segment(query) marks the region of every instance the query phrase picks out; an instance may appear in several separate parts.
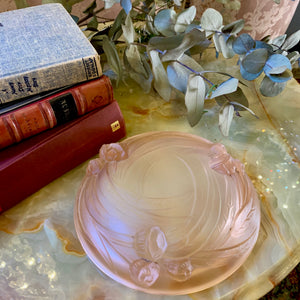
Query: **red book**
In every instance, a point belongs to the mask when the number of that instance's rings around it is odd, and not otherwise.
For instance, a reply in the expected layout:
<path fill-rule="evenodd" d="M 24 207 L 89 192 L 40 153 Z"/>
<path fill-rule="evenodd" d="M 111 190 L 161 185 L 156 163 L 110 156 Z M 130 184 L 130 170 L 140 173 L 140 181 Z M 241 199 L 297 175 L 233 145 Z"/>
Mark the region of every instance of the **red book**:
<path fill-rule="evenodd" d="M 125 126 L 123 117 L 117 102 L 113 102 L 104 107 L 93 111 L 83 116 L 23 141 L 22 143 L 16 144 L 0 151 L 0 213 L 10 208 L 52 181 L 98 153 L 102 144 L 116 142 L 125 136 Z"/>
<path fill-rule="evenodd" d="M 81 115 L 83 115 L 99 107 L 102 107 L 113 101 L 113 91 L 111 83 L 108 77 L 104 75 L 98 79 L 86 82 L 42 98 L 42 99 L 5 113 L 2 113 L 0 108 L 0 149 L 4 148 L 12 144 L 37 134 L 41 132 L 72 120 Z M 14 107 L 14 106 L 2 108 L 2 112 Z M 27 99 L 25 102 L 32 99 Z"/>

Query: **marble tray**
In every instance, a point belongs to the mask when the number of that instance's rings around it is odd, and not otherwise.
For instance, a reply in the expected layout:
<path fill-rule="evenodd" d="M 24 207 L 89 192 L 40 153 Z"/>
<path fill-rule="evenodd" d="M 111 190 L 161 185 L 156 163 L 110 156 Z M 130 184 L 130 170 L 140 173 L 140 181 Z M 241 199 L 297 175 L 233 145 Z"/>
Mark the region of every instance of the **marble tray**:
<path fill-rule="evenodd" d="M 299 116 L 300 104 L 300 86 L 295 80 L 291 80 L 281 95 L 271 99 L 260 96 L 258 89 L 259 81 L 250 82 L 248 87 L 242 87 L 249 101 L 249 107 L 259 116 L 259 120 L 245 112 L 241 112 L 242 118 L 235 117 L 232 124 L 229 137 L 223 137 L 218 128 L 218 107 L 207 102 L 206 112 L 197 126 L 191 128 L 186 119 L 186 110 L 182 99 L 166 102 L 153 93 L 146 94 L 135 85 L 121 85 L 114 93 L 125 119 L 128 137 L 151 131 L 179 131 L 200 136 L 215 143 L 222 143 L 231 155 L 243 163 L 246 171 L 259 195 L 261 211 L 261 222 L 257 242 L 245 262 L 230 276 L 218 284 L 196 293 L 178 296 L 155 295 L 128 288 L 105 275 L 88 259 L 77 237 L 74 226 L 73 215 L 75 198 L 81 182 L 85 175 L 88 162 L 84 163 L 42 189 L 12 209 L 0 215 L 0 286 L 2 299 L 57 299 L 88 300 L 92 299 L 165 300 L 249 300 L 258 299 L 269 291 L 285 277 L 300 261 L 300 120 Z M 234 75 L 239 72 L 235 62 L 221 59 L 217 69 Z M 202 60 L 208 63 L 205 69 L 213 69 L 214 65 L 206 56 Z"/>

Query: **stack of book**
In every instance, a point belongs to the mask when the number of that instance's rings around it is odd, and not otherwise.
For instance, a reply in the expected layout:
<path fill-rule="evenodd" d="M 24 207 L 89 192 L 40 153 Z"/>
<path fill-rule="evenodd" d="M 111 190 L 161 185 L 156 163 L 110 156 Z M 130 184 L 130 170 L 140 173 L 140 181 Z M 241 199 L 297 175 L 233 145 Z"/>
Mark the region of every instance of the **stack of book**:
<path fill-rule="evenodd" d="M 125 128 L 123 116 L 113 95 L 113 90 L 109 78 L 102 74 L 99 56 L 86 37 L 61 4 L 47 4 L 0 13 L 0 170 L 0 213 L 10 208 L 66 172 L 95 155 L 102 144 L 115 142 L 125 136 Z"/>

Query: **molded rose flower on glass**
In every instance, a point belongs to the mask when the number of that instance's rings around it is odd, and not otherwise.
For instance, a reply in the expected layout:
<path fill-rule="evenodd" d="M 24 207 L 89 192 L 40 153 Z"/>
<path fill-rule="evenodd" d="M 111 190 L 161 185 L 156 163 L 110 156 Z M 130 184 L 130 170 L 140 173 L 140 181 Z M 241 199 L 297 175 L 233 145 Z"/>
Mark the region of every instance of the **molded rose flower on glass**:
<path fill-rule="evenodd" d="M 126 159 L 128 156 L 127 152 L 125 151 L 119 143 L 112 143 L 110 144 L 105 144 L 100 148 L 99 155 L 100 159 L 107 163 L 107 162 L 120 161 Z"/>
<path fill-rule="evenodd" d="M 127 158 L 128 154 L 127 153 L 119 143 L 113 143 L 109 144 L 103 144 L 99 151 L 99 158 L 90 161 L 87 168 L 86 173 L 88 175 L 97 175 L 106 163 L 111 162 L 115 162 L 120 161 Z"/>
<path fill-rule="evenodd" d="M 179 282 L 183 282 L 189 279 L 192 275 L 193 267 L 189 259 L 184 260 L 172 261 L 165 262 L 164 266 L 166 267 L 168 274 L 172 279 L 177 281 Z"/>
<path fill-rule="evenodd" d="M 228 175 L 232 175 L 237 171 L 242 172 L 243 175 L 244 169 L 241 163 L 237 160 L 232 158 L 227 152 L 224 145 L 220 144 L 215 144 L 210 148 L 209 153 L 210 160 L 209 163 L 210 168 L 221 174 Z"/>
<path fill-rule="evenodd" d="M 90 161 L 86 170 L 86 174 L 90 176 L 93 175 L 97 175 L 100 171 L 102 168 L 104 164 L 103 163 L 100 159 L 94 159 Z"/>
<path fill-rule="evenodd" d="M 130 274 L 133 280 L 138 284 L 145 287 L 149 287 L 153 285 L 155 283 L 159 276 L 160 272 L 160 268 L 158 264 L 154 262 L 148 261 L 144 259 L 139 259 L 137 260 L 136 260 L 130 264 Z"/>
<path fill-rule="evenodd" d="M 143 258 L 148 259 L 152 261 L 156 261 L 160 259 L 163 255 L 165 252 L 167 248 L 167 241 L 165 235 L 161 229 L 157 226 L 155 226 L 145 230 L 143 230 L 139 232 L 135 235 L 134 246 L 135 249 L 138 255 Z"/>

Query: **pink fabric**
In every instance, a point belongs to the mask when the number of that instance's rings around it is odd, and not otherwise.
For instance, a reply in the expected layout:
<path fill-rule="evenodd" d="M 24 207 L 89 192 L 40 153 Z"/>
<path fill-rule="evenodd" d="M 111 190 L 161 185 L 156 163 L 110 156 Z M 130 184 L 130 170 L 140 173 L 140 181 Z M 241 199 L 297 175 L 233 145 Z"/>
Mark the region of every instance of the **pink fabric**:
<path fill-rule="evenodd" d="M 236 0 L 228 1 L 224 5 L 214 0 L 205 0 L 201 1 L 197 0 L 191 0 L 191 5 L 195 5 L 197 8 L 197 14 L 199 18 L 207 7 L 211 7 L 219 11 L 224 16 L 224 24 L 239 19 L 244 19 L 246 23 L 244 31 L 249 33 L 254 39 L 260 39 L 267 35 L 274 37 L 281 35 L 285 33 L 292 19 L 298 4 L 299 4 L 299 0 L 281 0 L 279 5 L 272 0 L 253 0 L 249 1 L 245 0 L 238 1 Z"/>
<path fill-rule="evenodd" d="M 248 32 L 254 39 L 260 39 L 267 35 L 275 37 L 285 33 L 292 19 L 298 4 L 299 4 L 299 0 L 281 0 L 279 5 L 272 0 L 228 0 L 223 4 L 215 0 L 191 0 L 189 5 L 195 5 L 197 8 L 197 13 L 198 19 L 208 7 L 214 8 L 220 12 L 224 19 L 224 23 L 227 24 L 238 19 L 243 19 L 246 21 L 244 32 Z M 72 13 L 80 18 L 85 15 L 81 12 L 90 4 L 91 0 L 85 0 L 73 6 Z M 115 5 L 110 9 L 100 14 L 106 20 L 112 19 L 117 15 L 120 10 L 120 5 Z M 42 0 L 27 0 L 30 5 L 34 5 L 39 4 Z M 98 8 L 103 6 L 103 1 L 97 0 L 97 6 Z"/>
<path fill-rule="evenodd" d="M 102 11 L 99 15 L 104 19 L 99 18 L 99 21 L 109 21 L 114 19 L 117 15 L 121 9 L 121 6 L 118 4 L 114 4 L 111 8 L 104 11 Z M 71 13 L 76 16 L 80 19 L 86 16 L 87 15 L 82 12 L 92 3 L 92 0 L 84 0 L 80 2 L 73 5 Z M 30 6 L 40 5 L 42 4 L 42 0 L 27 0 L 27 4 Z M 105 3 L 101 0 L 97 0 L 96 2 L 97 6 L 97 10 L 103 7 Z M 16 9 L 14 8 L 13 8 L 11 9 Z"/>

